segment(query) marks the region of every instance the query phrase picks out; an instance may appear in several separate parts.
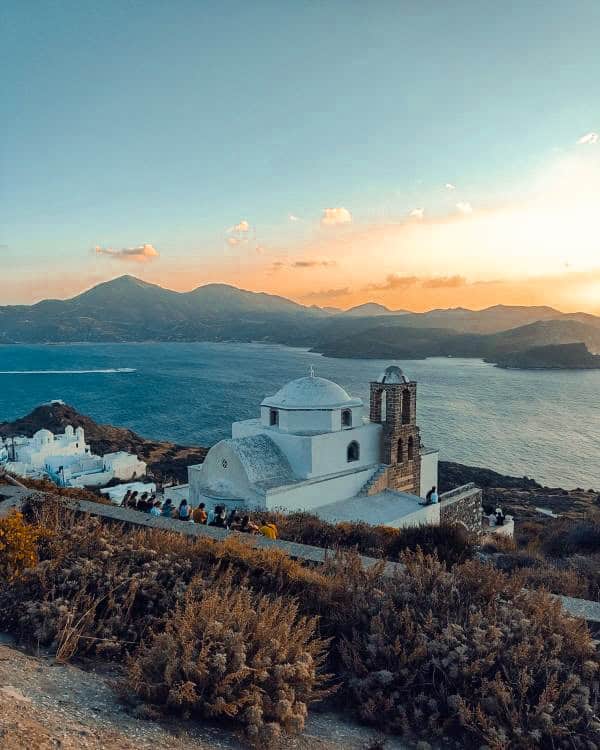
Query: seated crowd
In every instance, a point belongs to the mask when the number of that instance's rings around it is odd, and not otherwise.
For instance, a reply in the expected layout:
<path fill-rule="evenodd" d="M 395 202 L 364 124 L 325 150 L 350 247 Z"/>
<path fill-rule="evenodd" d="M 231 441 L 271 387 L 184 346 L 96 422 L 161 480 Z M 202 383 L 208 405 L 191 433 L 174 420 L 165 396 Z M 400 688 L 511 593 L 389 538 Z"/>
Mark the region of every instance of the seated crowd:
<path fill-rule="evenodd" d="M 258 524 L 253 522 L 249 515 L 241 515 L 234 509 L 227 514 L 226 508 L 222 506 L 215 506 L 210 519 L 204 502 L 202 502 L 195 508 L 191 508 L 186 499 L 182 499 L 179 505 L 173 504 L 171 499 L 167 498 L 161 503 L 154 494 L 134 492 L 127 490 L 120 506 L 148 513 L 154 516 L 161 516 L 198 524 L 212 526 L 252 534 L 260 534 L 270 539 L 277 539 L 278 533 L 276 525 L 265 519 Z"/>

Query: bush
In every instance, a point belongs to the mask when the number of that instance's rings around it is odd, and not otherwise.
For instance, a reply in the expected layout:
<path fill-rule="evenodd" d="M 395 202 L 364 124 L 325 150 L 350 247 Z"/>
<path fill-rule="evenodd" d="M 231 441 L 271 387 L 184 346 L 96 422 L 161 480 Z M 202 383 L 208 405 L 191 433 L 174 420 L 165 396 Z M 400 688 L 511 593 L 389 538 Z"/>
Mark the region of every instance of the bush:
<path fill-rule="evenodd" d="M 298 604 L 287 596 L 274 599 L 256 594 L 243 585 L 233 586 L 231 581 L 217 582 L 207 587 L 202 579 L 193 579 L 183 604 L 167 621 L 164 633 L 154 634 L 148 643 L 144 643 L 129 664 L 128 686 L 147 702 L 173 709 L 193 718 L 226 717 L 242 723 L 247 737 L 257 746 L 265 747 L 279 737 L 282 731 L 296 733 L 303 729 L 308 705 L 326 693 L 322 688 L 324 678 L 319 672 L 327 643 L 315 637 L 317 619 L 298 616 Z"/>
<path fill-rule="evenodd" d="M 598 655 L 584 623 L 565 616 L 559 603 L 543 593 L 523 593 L 518 580 L 509 579 L 488 566 L 470 561 L 449 571 L 440 562 L 417 553 L 402 556 L 408 570 L 371 599 L 365 628 L 343 642 L 340 650 L 345 672 L 341 675 L 361 719 L 395 732 L 459 736 L 465 745 L 477 747 L 483 743 L 492 748 L 589 748 L 600 741 L 600 724 L 593 714 L 598 698 Z"/>
<path fill-rule="evenodd" d="M 600 519 L 596 517 L 577 521 L 565 520 L 551 527 L 551 532 L 543 539 L 542 546 L 547 554 L 554 557 L 563 557 L 576 554 L 587 554 L 600 553 Z"/>
<path fill-rule="evenodd" d="M 44 532 L 41 528 L 26 524 L 23 515 L 14 511 L 7 516 L 0 519 L 0 580 L 12 582 L 21 577 L 26 568 L 34 566 L 37 562 L 37 544 Z"/>
<path fill-rule="evenodd" d="M 375 526 L 362 522 L 346 522 L 335 524 L 328 523 L 310 513 L 296 513 L 290 514 L 272 513 L 266 515 L 277 524 L 280 538 L 299 543 L 334 549 L 351 549 L 368 556 L 381 557 L 391 560 L 398 560 L 402 551 L 420 549 L 430 554 L 436 553 L 439 558 L 451 565 L 472 558 L 476 542 L 476 537 L 460 525 L 418 526 L 398 529 L 382 526 Z"/>

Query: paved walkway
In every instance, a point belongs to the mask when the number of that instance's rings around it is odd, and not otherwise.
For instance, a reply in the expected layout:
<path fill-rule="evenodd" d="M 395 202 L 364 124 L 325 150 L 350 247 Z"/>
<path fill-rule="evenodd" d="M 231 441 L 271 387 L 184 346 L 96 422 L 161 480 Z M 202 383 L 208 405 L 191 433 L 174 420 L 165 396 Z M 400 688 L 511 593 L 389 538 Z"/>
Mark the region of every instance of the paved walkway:
<path fill-rule="evenodd" d="M 293 558 L 311 562 L 322 563 L 335 555 L 335 550 L 281 540 L 272 541 L 260 536 L 254 536 L 214 527 L 199 525 L 173 519 L 151 516 L 145 513 L 130 509 L 88 501 L 78 501 L 63 497 L 64 504 L 76 510 L 121 522 L 172 531 L 192 537 L 205 537 L 222 541 L 232 534 L 253 547 L 278 549 Z M 567 613 L 594 623 L 600 623 L 600 603 L 582 599 L 557 595 Z M 7 485 L 0 485 L 0 518 L 21 504 L 27 498 L 41 493 Z M 387 562 L 385 572 L 390 574 L 404 568 L 400 563 Z M 360 556 L 363 565 L 368 568 L 382 561 L 366 556 Z"/>

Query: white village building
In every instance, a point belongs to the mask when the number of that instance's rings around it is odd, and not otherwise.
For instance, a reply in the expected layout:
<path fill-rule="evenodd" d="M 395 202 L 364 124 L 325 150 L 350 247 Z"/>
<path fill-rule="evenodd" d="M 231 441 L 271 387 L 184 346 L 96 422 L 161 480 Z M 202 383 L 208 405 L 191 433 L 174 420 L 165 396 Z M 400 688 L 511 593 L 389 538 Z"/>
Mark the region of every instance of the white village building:
<path fill-rule="evenodd" d="M 359 520 L 395 527 L 425 523 L 440 523 L 440 504 L 424 505 L 423 500 L 428 490 L 437 485 L 438 451 L 423 446 L 416 420 L 416 383 L 407 379 L 398 366 L 390 366 L 370 387 L 370 402 L 367 414 L 362 399 L 352 397 L 336 383 L 312 374 L 292 381 L 261 403 L 259 418 L 232 423 L 232 438 L 220 441 L 210 449 L 203 463 L 188 467 L 189 487 L 189 498 L 193 506 L 204 501 L 209 508 L 222 504 L 227 508 L 297 511 L 310 511 L 329 521 Z"/>
<path fill-rule="evenodd" d="M 0 440 L 0 460 L 6 470 L 21 476 L 33 478 L 49 477 L 61 486 L 84 487 L 94 487 L 101 486 L 116 478 L 124 480 L 144 476 L 146 472 L 146 464 L 138 459 L 135 455 L 121 451 L 99 456 L 92 454 L 90 446 L 86 443 L 84 429 L 67 425 L 63 434 L 53 434 L 50 430 L 42 429 L 38 431 L 30 438 L 22 436 Z"/>

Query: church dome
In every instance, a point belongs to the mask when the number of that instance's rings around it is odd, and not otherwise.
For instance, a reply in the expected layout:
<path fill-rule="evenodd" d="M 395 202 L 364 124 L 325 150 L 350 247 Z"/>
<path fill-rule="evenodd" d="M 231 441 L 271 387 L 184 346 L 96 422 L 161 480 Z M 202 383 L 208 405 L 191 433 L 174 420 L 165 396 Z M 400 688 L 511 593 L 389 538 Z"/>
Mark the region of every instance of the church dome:
<path fill-rule="evenodd" d="M 332 409 L 357 406 L 362 406 L 362 399 L 352 398 L 341 386 L 327 379 L 312 375 L 291 381 L 284 386 L 274 395 L 264 399 L 261 405 L 275 408 L 301 410 Z"/>
<path fill-rule="evenodd" d="M 387 367 L 383 373 L 379 377 L 377 382 L 384 384 L 384 383 L 391 384 L 400 384 L 409 382 L 400 367 L 392 365 Z"/>

